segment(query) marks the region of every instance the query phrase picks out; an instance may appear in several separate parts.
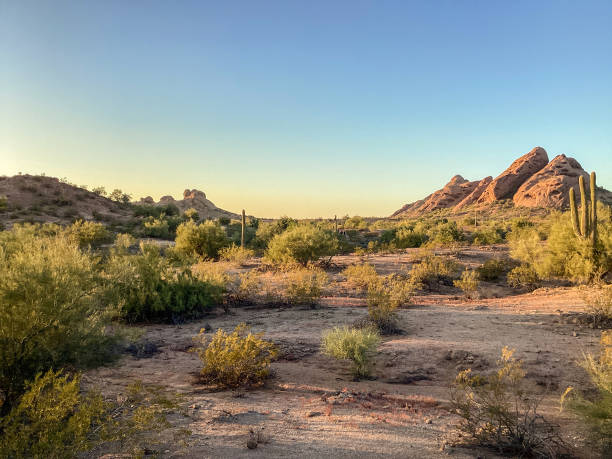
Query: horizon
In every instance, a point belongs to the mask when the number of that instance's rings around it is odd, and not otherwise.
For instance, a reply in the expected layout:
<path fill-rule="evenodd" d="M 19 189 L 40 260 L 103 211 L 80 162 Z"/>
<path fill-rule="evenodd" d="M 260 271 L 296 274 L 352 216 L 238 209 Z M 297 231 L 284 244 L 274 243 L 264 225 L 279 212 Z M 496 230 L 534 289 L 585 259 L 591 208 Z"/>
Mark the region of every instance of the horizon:
<path fill-rule="evenodd" d="M 231 4 L 183 2 L 178 6 L 156 1 L 143 6 L 121 2 L 0 1 L 0 155 L 3 175 L 26 173 L 68 178 L 73 183 L 122 189 L 134 198 L 169 195 L 181 200 L 183 189 L 201 189 L 218 208 L 264 217 L 331 218 L 345 214 L 382 217 L 442 187 L 457 173 L 470 181 L 498 175 L 518 157 L 541 145 L 551 159 L 561 153 L 575 158 L 586 171 L 597 171 L 599 186 L 612 189 L 612 60 L 612 3 L 607 1 L 571 2 L 431 2 L 313 2 L 306 4 L 235 2 Z"/>

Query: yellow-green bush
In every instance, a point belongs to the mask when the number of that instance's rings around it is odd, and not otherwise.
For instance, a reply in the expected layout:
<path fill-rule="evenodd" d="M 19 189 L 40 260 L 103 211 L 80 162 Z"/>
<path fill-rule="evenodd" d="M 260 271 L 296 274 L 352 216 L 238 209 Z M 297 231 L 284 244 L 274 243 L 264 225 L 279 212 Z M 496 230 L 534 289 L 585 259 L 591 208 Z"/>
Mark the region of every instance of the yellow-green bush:
<path fill-rule="evenodd" d="M 222 260 L 241 265 L 247 264 L 250 260 L 254 258 L 255 254 L 253 250 L 241 247 L 237 245 L 233 244 L 229 246 L 224 248 L 219 251 L 219 258 Z"/>
<path fill-rule="evenodd" d="M 204 258 L 217 258 L 220 250 L 228 244 L 228 240 L 225 232 L 222 227 L 211 221 L 204 222 L 198 225 L 194 221 L 190 220 L 178 226 L 175 246 L 176 250 Z"/>
<path fill-rule="evenodd" d="M 594 442 L 605 454 L 612 451 L 612 331 L 604 331 L 601 337 L 601 352 L 598 359 L 588 354 L 581 366 L 586 370 L 597 392 L 595 396 L 587 399 L 584 395 L 570 387 L 566 391 L 562 398 L 562 405 L 569 406 L 572 411 L 579 415 L 591 432 Z"/>
<path fill-rule="evenodd" d="M 112 241 L 112 235 L 103 224 L 90 221 L 78 220 L 67 228 L 66 231 L 70 239 L 78 244 L 82 248 L 89 247 L 95 247 Z"/>
<path fill-rule="evenodd" d="M 112 358 L 115 339 L 105 330 L 108 322 L 107 306 L 101 298 L 101 282 L 96 261 L 90 253 L 81 251 L 78 245 L 63 232 L 46 234 L 45 227 L 16 225 L 12 230 L 0 232 L 0 398 L 5 400 L 2 411 L 7 410 L 23 391 L 25 381 L 33 379 L 38 372 L 69 365 L 77 368 L 95 365 Z"/>
<path fill-rule="evenodd" d="M 368 317 L 369 321 L 383 333 L 393 333 L 397 329 L 396 324 L 397 320 L 396 311 L 398 307 L 409 302 L 414 292 L 414 285 L 399 276 L 392 275 L 379 278 L 369 284 L 367 294 Z"/>
<path fill-rule="evenodd" d="M 300 269 L 289 272 L 286 277 L 285 296 L 289 304 L 295 304 L 316 305 L 320 300 L 323 290 L 328 282 L 328 276 L 323 270 L 311 268 L 313 269 Z"/>
<path fill-rule="evenodd" d="M 472 297 L 477 292 L 479 284 L 478 273 L 474 270 L 465 270 L 462 274 L 460 279 L 453 281 L 455 287 L 459 288 L 464 292 L 467 297 Z"/>
<path fill-rule="evenodd" d="M 484 263 L 476 269 L 480 280 L 487 281 L 491 281 L 496 280 L 507 270 L 510 265 L 510 260 L 505 260 L 501 258 L 490 258 Z"/>
<path fill-rule="evenodd" d="M 348 360 L 352 362 L 354 375 L 358 377 L 366 377 L 371 374 L 373 358 L 377 348 L 381 340 L 377 330 L 373 328 L 349 328 L 345 326 L 325 331 L 322 338 L 322 351 L 325 355 L 342 360 Z"/>
<path fill-rule="evenodd" d="M 263 339 L 263 333 L 252 334 L 248 332 L 245 324 L 240 324 L 229 334 L 220 328 L 209 342 L 203 329 L 195 339 L 197 347 L 196 351 L 204 365 L 200 373 L 202 381 L 206 383 L 226 387 L 256 386 L 261 384 L 269 377 L 271 362 L 277 355 L 276 345 Z"/>
<path fill-rule="evenodd" d="M 459 265 L 454 261 L 447 257 L 432 255 L 426 255 L 419 264 L 415 264 L 412 268 L 410 275 L 411 275 L 411 281 L 415 288 L 421 287 L 425 284 L 430 286 L 435 282 L 441 279 L 454 277 L 459 269 Z"/>
<path fill-rule="evenodd" d="M 600 285 L 593 288 L 586 292 L 583 298 L 586 305 L 586 311 L 591 317 L 592 322 L 594 326 L 605 325 L 612 322 L 612 286 L 608 286 Z"/>
<path fill-rule="evenodd" d="M 332 231 L 323 230 L 313 226 L 300 225 L 291 227 L 284 232 L 273 237 L 269 244 L 266 253 L 266 258 L 276 264 L 298 263 L 304 265 L 310 262 L 313 262 L 324 256 L 332 256 L 336 254 L 338 247 L 337 239 Z"/>
<path fill-rule="evenodd" d="M 461 419 L 458 429 L 463 438 L 480 445 L 490 447 L 504 453 L 524 457 L 556 457 L 565 447 L 554 427 L 538 413 L 538 398 L 529 395 L 524 382 L 525 373 L 522 362 L 513 356 L 514 351 L 504 347 L 497 370 L 487 375 L 474 375 L 470 369 L 459 372 L 451 389 L 451 405 Z"/>
<path fill-rule="evenodd" d="M 373 265 L 366 263 L 357 264 L 351 265 L 344 269 L 342 273 L 347 279 L 347 282 L 351 285 L 362 290 L 367 291 L 369 285 L 377 280 L 378 276 Z"/>

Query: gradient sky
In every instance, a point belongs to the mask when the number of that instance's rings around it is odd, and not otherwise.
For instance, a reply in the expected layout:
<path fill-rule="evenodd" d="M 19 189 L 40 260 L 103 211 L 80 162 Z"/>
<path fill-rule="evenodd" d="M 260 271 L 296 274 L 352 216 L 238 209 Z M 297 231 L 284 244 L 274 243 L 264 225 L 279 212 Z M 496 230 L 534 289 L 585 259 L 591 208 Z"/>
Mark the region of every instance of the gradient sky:
<path fill-rule="evenodd" d="M 500 173 L 513 159 L 539 145 L 552 157 L 562 153 L 576 157 L 586 170 L 597 170 L 599 183 L 612 190 L 612 1 L 289 1 L 157 1 L 145 0 L 50 1 L 0 0 L 0 174 L 45 173 L 81 184 L 121 188 L 137 197 L 171 194 L 178 198 L 186 187 L 202 189 L 220 207 L 262 216 L 330 217 L 336 214 L 385 215 L 441 186 L 456 172 L 471 180 Z"/>

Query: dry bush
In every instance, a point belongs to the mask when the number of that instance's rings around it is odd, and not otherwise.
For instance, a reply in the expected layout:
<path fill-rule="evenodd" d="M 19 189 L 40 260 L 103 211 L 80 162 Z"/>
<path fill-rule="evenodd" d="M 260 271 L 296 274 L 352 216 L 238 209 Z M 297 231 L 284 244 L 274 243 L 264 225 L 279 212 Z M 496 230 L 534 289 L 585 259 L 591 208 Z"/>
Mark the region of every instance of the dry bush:
<path fill-rule="evenodd" d="M 471 270 L 465 270 L 462 274 L 460 279 L 453 281 L 455 287 L 460 288 L 468 298 L 473 298 L 476 293 L 477 293 L 479 284 L 478 275 L 477 271 Z"/>
<path fill-rule="evenodd" d="M 524 288 L 530 290 L 534 290 L 540 286 L 540 279 L 536 271 L 530 265 L 521 265 L 511 270 L 507 276 L 507 281 L 509 286 L 515 288 Z"/>
<path fill-rule="evenodd" d="M 599 358 L 587 355 L 581 365 L 587 372 L 596 390 L 596 396 L 589 400 L 571 387 L 566 390 L 561 399 L 562 406 L 567 406 L 582 419 L 590 431 L 594 442 L 604 453 L 612 451 L 612 331 L 604 331 L 601 337 L 601 352 Z"/>
<path fill-rule="evenodd" d="M 513 357 L 514 351 L 504 347 L 497 371 L 487 375 L 473 375 L 469 369 L 459 373 L 451 389 L 451 406 L 461 418 L 458 428 L 463 437 L 478 445 L 494 448 L 502 453 L 525 457 L 557 457 L 559 453 L 564 451 L 565 445 L 557 433 L 557 429 L 538 413 L 539 400 L 529 395 L 524 386 L 524 372 L 521 361 Z"/>
<path fill-rule="evenodd" d="M 322 349 L 324 354 L 337 359 L 352 361 L 353 367 L 353 371 L 356 377 L 366 377 L 371 374 L 372 362 L 376 349 L 380 342 L 380 337 L 376 329 L 370 328 L 350 328 L 346 327 L 338 327 L 324 332 L 322 340 Z"/>
<path fill-rule="evenodd" d="M 397 315 L 396 311 L 398 307 L 409 302 L 414 292 L 414 287 L 412 283 L 407 281 L 400 276 L 394 275 L 378 277 L 369 284 L 367 294 L 368 316 L 369 322 L 375 326 L 383 333 L 394 333 L 398 331 L 397 324 Z"/>
<path fill-rule="evenodd" d="M 480 280 L 485 281 L 491 281 L 499 279 L 500 276 L 507 271 L 510 264 L 510 260 L 501 258 L 492 258 L 487 260 L 479 267 L 476 270 L 479 276 Z"/>
<path fill-rule="evenodd" d="M 319 269 L 314 268 L 310 269 L 301 269 L 287 273 L 284 293 L 288 304 L 295 304 L 316 305 L 319 301 L 322 295 L 324 289 L 328 282 L 328 277 L 326 273 Z"/>
<path fill-rule="evenodd" d="M 269 377 L 271 362 L 278 354 L 274 344 L 263 339 L 263 333 L 251 334 L 245 324 L 240 324 L 229 334 L 220 328 L 209 341 L 205 335 L 205 331 L 201 330 L 199 335 L 193 339 L 196 344 L 195 351 L 204 364 L 200 376 L 203 382 L 223 387 L 259 386 Z"/>
<path fill-rule="evenodd" d="M 415 288 L 421 288 L 425 285 L 431 287 L 437 282 L 444 279 L 449 279 L 455 276 L 459 268 L 458 263 L 447 257 L 432 255 L 426 255 L 419 264 L 415 264 L 411 271 L 411 281 Z"/>
<path fill-rule="evenodd" d="M 232 244 L 230 247 L 222 248 L 219 252 L 219 257 L 221 260 L 237 264 L 241 266 L 248 264 L 250 260 L 254 259 L 255 253 L 253 250 L 245 248 Z"/>
<path fill-rule="evenodd" d="M 342 273 L 347 279 L 347 282 L 354 287 L 366 291 L 371 283 L 376 281 L 378 277 L 376 270 L 371 264 L 365 263 L 360 264 L 349 265 Z"/>
<path fill-rule="evenodd" d="M 602 326 L 606 327 L 612 325 L 612 286 L 598 286 L 589 290 L 583 295 L 583 299 L 586 305 L 586 311 L 594 327 Z"/>

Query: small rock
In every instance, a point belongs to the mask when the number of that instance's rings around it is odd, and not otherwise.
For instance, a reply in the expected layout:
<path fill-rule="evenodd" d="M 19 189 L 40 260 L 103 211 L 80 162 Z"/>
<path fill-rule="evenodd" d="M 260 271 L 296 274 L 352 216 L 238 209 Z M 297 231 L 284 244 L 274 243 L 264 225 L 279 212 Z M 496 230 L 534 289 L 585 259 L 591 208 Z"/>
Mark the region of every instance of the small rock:
<path fill-rule="evenodd" d="M 319 416 L 323 415 L 322 414 L 322 412 L 316 411 L 309 411 L 306 416 L 309 418 Z"/>
<path fill-rule="evenodd" d="M 258 443 L 256 439 L 252 437 L 250 437 L 247 442 L 247 448 L 250 449 L 256 449 L 258 445 Z"/>

